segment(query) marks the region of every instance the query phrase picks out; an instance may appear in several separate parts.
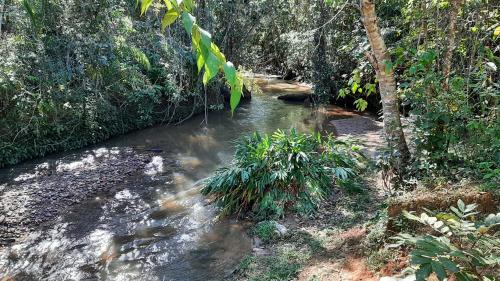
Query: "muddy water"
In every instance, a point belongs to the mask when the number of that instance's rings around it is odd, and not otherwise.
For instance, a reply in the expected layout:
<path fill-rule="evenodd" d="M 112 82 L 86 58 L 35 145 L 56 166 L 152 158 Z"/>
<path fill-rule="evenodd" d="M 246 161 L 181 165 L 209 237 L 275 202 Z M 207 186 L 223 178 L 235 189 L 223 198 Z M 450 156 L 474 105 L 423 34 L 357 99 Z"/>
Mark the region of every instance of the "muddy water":
<path fill-rule="evenodd" d="M 5 171 L 3 179 L 14 181 L 7 173 L 23 177 L 36 177 L 40 167 L 51 167 L 56 171 L 63 167 L 75 167 L 75 173 L 80 173 L 78 165 L 93 165 L 92 161 L 105 161 L 98 155 L 118 153 L 131 148 L 137 153 L 147 155 L 147 162 L 141 170 L 125 180 L 116 183 L 116 192 L 98 195 L 73 206 L 50 223 L 28 232 L 15 243 L 0 250 L 0 278 L 7 277 L 13 280 L 221 280 L 230 274 L 245 255 L 251 251 L 251 244 L 241 223 L 233 220 L 216 219 L 217 209 L 199 194 L 199 181 L 209 175 L 218 167 L 231 161 L 233 150 L 232 142 L 240 136 L 253 131 L 268 132 L 295 127 L 302 131 L 320 130 L 323 123 L 321 115 L 302 105 L 284 103 L 276 99 L 277 94 L 308 91 L 307 87 L 278 80 L 268 80 L 260 78 L 258 82 L 266 92 L 254 94 L 251 102 L 239 107 L 234 117 L 227 112 L 209 113 L 207 126 L 203 124 L 204 116 L 198 116 L 176 127 L 156 127 L 121 136 L 92 148 L 67 154 L 52 156 Z M 89 150 L 93 156 L 88 158 Z"/>

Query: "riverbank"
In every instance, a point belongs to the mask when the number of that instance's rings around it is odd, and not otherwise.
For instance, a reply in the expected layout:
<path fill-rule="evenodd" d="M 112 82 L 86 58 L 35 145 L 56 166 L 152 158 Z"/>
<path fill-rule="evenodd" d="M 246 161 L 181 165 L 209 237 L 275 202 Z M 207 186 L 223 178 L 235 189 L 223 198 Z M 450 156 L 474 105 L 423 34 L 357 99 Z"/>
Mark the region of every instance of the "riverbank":
<path fill-rule="evenodd" d="M 365 252 L 373 241 L 367 238 L 367 228 L 369 223 L 377 220 L 381 214 L 378 209 L 382 199 L 375 189 L 365 190 L 361 193 L 355 194 L 346 194 L 344 190 L 336 189 L 332 197 L 319 207 L 318 211 L 315 215 L 308 217 L 289 216 L 277 222 L 287 230 L 283 235 L 276 235 L 265 243 L 258 233 L 254 236 L 253 254 L 245 258 L 240 264 L 240 269 L 228 280 L 371 280 L 378 280 L 375 274 L 365 258 Z"/>
<path fill-rule="evenodd" d="M 362 176 L 365 180 L 361 190 L 357 192 L 347 192 L 335 186 L 333 194 L 320 206 L 316 214 L 306 217 L 290 214 L 280 220 L 254 223 L 248 234 L 252 236 L 252 253 L 242 260 L 238 269 L 227 281 L 247 281 L 254 280 L 337 281 L 341 280 L 352 281 L 415 281 L 415 275 L 404 270 L 410 266 L 410 257 L 408 248 L 389 248 L 388 245 L 394 242 L 391 238 L 401 232 L 410 232 L 414 230 L 410 224 L 406 223 L 402 214 L 403 210 L 414 211 L 419 214 L 426 209 L 446 211 L 461 199 L 467 204 L 477 203 L 481 215 L 493 214 L 499 211 L 500 196 L 498 192 L 484 192 L 477 184 L 465 182 L 461 184 L 433 186 L 423 186 L 420 182 L 417 189 L 411 192 L 401 192 L 397 195 L 392 193 L 384 184 L 379 172 L 371 171 Z M 374 160 L 383 145 L 382 133 L 383 124 L 370 117 L 353 113 L 345 118 L 328 120 L 327 124 L 334 127 L 337 137 L 352 136 L 363 142 L 365 153 Z M 323 110 L 335 112 L 335 107 Z M 429 280 L 438 280 L 434 275 Z"/>
<path fill-rule="evenodd" d="M 388 244 L 395 243 L 390 239 L 401 231 L 412 232 L 412 226 L 405 222 L 401 210 L 413 210 L 420 214 L 425 207 L 435 210 L 447 210 L 451 206 L 456 205 L 456 200 L 461 199 L 468 204 L 477 203 L 482 215 L 499 212 L 500 195 L 480 191 L 475 185 L 441 187 L 436 190 L 420 189 L 403 196 L 386 197 L 376 175 L 371 174 L 364 185 L 364 189 L 358 193 L 348 193 L 334 186 L 334 194 L 320 207 L 315 215 L 307 217 L 288 215 L 280 220 L 255 224 L 249 231 L 253 241 L 252 252 L 241 261 L 238 269 L 227 281 L 242 281 L 259 280 L 263 281 L 280 280 L 311 281 L 380 281 L 415 281 L 415 275 L 405 270 L 410 266 L 409 248 L 389 248 Z M 261 228 L 262 223 L 272 225 L 271 229 Z M 438 281 L 434 275 L 429 280 Z"/>

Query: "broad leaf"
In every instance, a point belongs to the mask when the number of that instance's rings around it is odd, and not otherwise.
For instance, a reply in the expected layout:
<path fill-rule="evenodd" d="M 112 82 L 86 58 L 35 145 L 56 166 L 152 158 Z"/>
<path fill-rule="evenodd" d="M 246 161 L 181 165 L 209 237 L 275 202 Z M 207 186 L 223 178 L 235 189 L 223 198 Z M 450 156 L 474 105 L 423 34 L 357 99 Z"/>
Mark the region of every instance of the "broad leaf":
<path fill-rule="evenodd" d="M 442 281 L 447 277 L 446 271 L 445 270 L 443 266 L 439 263 L 435 261 L 432 261 L 431 263 L 432 269 L 436 274 L 439 280 Z"/>
<path fill-rule="evenodd" d="M 226 59 L 224 55 L 219 49 L 217 45 L 212 42 L 211 45 L 211 51 L 219 60 L 221 64 L 224 64 L 226 61 Z"/>
<path fill-rule="evenodd" d="M 212 45 L 212 41 L 211 34 L 207 31 L 201 28 L 198 30 L 200 31 L 201 39 L 201 45 L 205 46 L 207 49 L 211 49 Z"/>
<path fill-rule="evenodd" d="M 191 12 L 194 8 L 195 4 L 193 0 L 184 0 L 183 3 L 184 5 L 183 6 L 186 11 Z"/>
<path fill-rule="evenodd" d="M 179 16 L 179 14 L 176 10 L 172 9 L 168 11 L 163 18 L 161 23 L 162 25 L 162 30 L 164 30 L 173 23 L 174 23 Z"/>
<path fill-rule="evenodd" d="M 205 62 L 205 72 L 203 78 L 203 82 L 206 86 L 210 80 L 218 74 L 220 63 L 216 56 L 213 54 L 211 52 Z"/>
<path fill-rule="evenodd" d="M 182 15 L 182 21 L 185 29 L 188 34 L 192 35 L 193 26 L 196 22 L 196 21 L 195 17 L 190 14 L 186 12 L 183 12 Z"/>
<path fill-rule="evenodd" d="M 228 61 L 224 66 L 224 71 L 225 77 L 231 87 L 232 87 L 237 84 L 237 79 L 236 70 L 234 66 L 231 62 Z"/>
<path fill-rule="evenodd" d="M 164 0 L 164 2 L 167 8 L 167 10 L 169 10 L 173 9 L 172 0 L 168 0 Z M 174 1 L 176 0 L 173 0 Z"/>
<path fill-rule="evenodd" d="M 142 15 L 147 11 L 151 4 L 152 4 L 153 0 L 143 0 L 141 3 L 141 15 Z"/>
<path fill-rule="evenodd" d="M 459 267 L 453 262 L 450 260 L 446 258 L 440 257 L 439 260 L 444 267 L 451 272 L 455 273 L 459 271 L 460 271 Z"/>
<path fill-rule="evenodd" d="M 419 281 L 425 281 L 432 271 L 432 268 L 430 264 L 428 263 L 424 264 L 422 264 L 416 272 L 416 280 Z"/>
<path fill-rule="evenodd" d="M 237 86 L 236 86 L 231 89 L 230 104 L 231 112 L 234 113 L 234 111 L 238 105 L 240 101 L 242 93 L 242 89 L 241 89 Z"/>

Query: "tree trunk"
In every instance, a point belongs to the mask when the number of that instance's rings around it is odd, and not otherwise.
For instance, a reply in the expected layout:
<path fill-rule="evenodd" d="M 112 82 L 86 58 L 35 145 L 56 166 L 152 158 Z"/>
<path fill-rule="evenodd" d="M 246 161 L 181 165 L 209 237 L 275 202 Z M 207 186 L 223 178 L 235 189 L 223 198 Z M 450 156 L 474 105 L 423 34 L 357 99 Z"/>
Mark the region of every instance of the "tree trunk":
<path fill-rule="evenodd" d="M 449 76 L 451 71 L 452 57 L 453 59 L 453 53 L 456 47 L 456 30 L 457 18 L 462 4 L 462 0 L 451 0 L 451 7 L 449 23 L 448 28 L 448 34 L 447 49 L 444 58 L 443 63 L 443 67 L 444 85 L 445 89 L 448 89 Z"/>
<path fill-rule="evenodd" d="M 0 3 L 0 38 L 2 34 L 2 28 L 4 15 L 5 5 L 5 0 L 1 0 Z"/>
<path fill-rule="evenodd" d="M 364 26 L 373 52 L 367 53 L 367 57 L 374 68 L 377 76 L 383 109 L 384 128 L 385 136 L 390 147 L 398 150 L 401 160 L 400 164 L 404 166 L 408 162 L 410 155 L 403 131 L 400 117 L 399 106 L 394 75 L 394 71 L 390 65 L 392 65 L 388 51 L 378 26 L 378 19 L 376 15 L 374 0 L 360 0 L 361 15 L 362 21 Z"/>
<path fill-rule="evenodd" d="M 317 11 L 314 11 L 319 14 L 319 18 L 317 22 L 317 28 L 314 33 L 314 50 L 312 56 L 313 74 L 312 76 L 315 87 L 314 88 L 314 93 L 312 97 L 314 103 L 317 104 L 321 101 L 326 100 L 330 93 L 330 89 L 329 87 L 331 74 L 329 70 L 329 66 L 326 60 L 326 46 L 325 33 L 323 27 L 328 17 L 325 3 L 321 0 L 317 6 Z"/>

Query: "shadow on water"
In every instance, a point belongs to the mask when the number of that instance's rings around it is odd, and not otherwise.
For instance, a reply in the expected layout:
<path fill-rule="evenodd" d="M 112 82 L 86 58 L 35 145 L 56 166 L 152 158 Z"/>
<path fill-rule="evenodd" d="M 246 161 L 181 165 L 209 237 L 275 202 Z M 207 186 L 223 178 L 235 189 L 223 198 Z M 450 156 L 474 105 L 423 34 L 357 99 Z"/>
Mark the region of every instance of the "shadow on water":
<path fill-rule="evenodd" d="M 222 165 L 230 162 L 233 154 L 233 141 L 242 135 L 254 131 L 267 132 L 294 127 L 301 131 L 322 130 L 324 116 L 303 105 L 287 104 L 277 100 L 275 94 L 254 94 L 251 102 L 240 107 L 233 118 L 226 112 L 209 113 L 207 127 L 202 126 L 204 116 L 197 116 L 177 127 L 159 126 L 120 136 L 91 148 L 70 153 L 55 155 L 0 171 L 0 195 L 3 199 L 18 188 L 39 188 L 42 194 L 47 186 L 55 185 L 54 189 L 70 192 L 77 188 L 82 189 L 88 188 L 97 182 L 105 186 L 104 190 L 98 189 L 92 191 L 92 196 L 77 202 L 68 203 L 69 207 L 42 226 L 31 230 L 19 241 L 0 250 L 0 272 L 15 280 L 219 280 L 233 271 L 239 262 L 252 248 L 243 226 L 235 221 L 216 219 L 217 211 L 199 192 L 200 181 Z M 258 82 L 272 88 L 281 87 L 283 92 L 304 91 L 305 86 L 272 80 Z M 32 198 L 18 203 L 26 207 L 34 200 L 41 204 L 40 199 Z M 137 157 L 136 161 L 124 166 L 130 157 Z M 67 177 L 64 188 L 59 185 Z M 43 215 L 43 208 L 34 215 Z"/>

